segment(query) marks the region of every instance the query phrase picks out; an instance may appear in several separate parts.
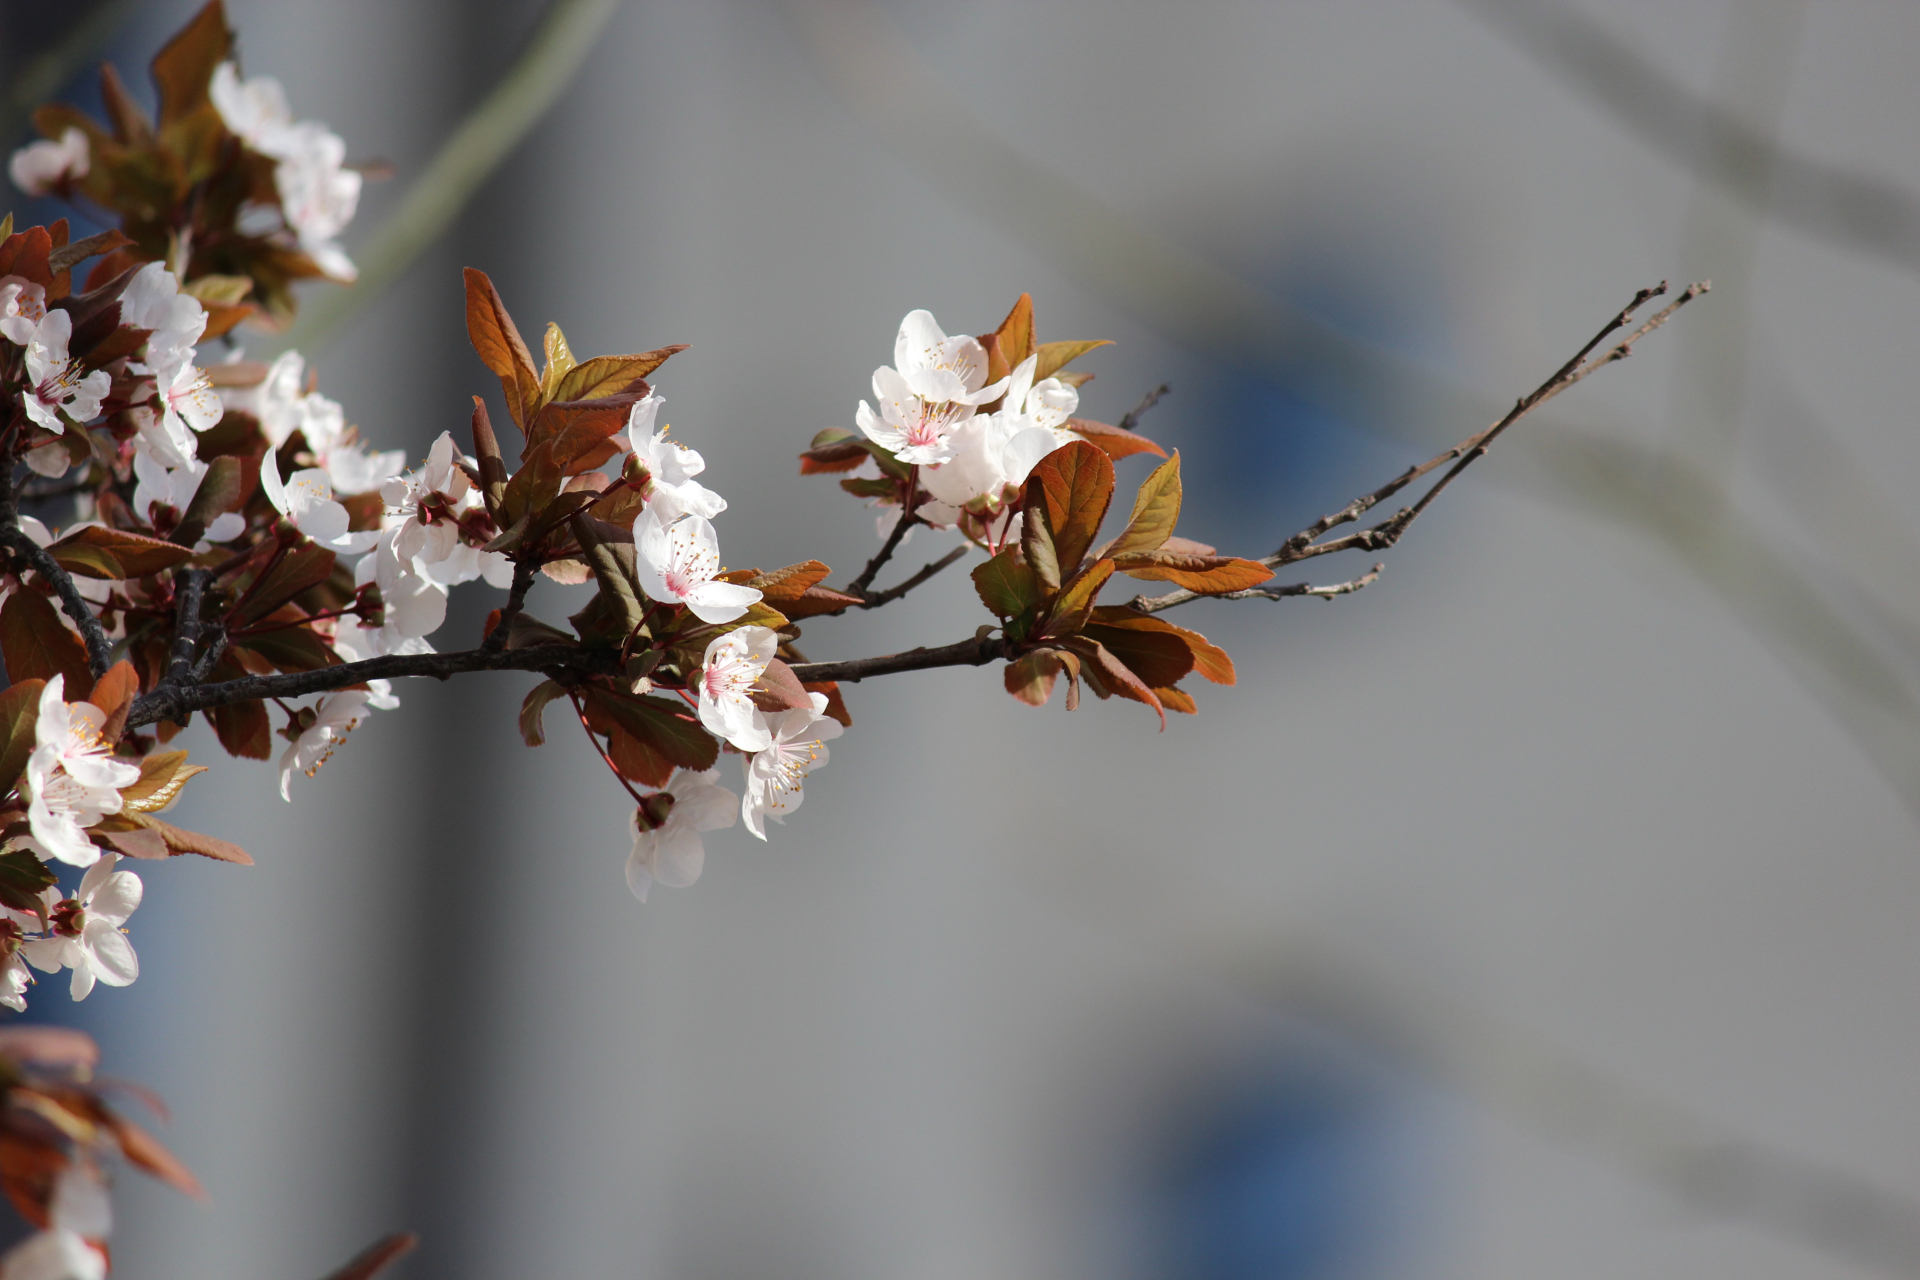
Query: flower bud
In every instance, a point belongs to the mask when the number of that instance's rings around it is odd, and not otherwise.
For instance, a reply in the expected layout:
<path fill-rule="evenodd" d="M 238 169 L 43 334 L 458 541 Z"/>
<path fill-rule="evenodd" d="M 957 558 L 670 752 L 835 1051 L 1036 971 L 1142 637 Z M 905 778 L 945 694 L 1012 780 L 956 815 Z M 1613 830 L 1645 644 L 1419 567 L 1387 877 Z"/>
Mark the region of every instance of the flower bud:
<path fill-rule="evenodd" d="M 638 830 L 643 832 L 657 829 L 665 823 L 674 805 L 675 798 L 670 792 L 660 791 L 650 795 L 637 807 L 635 823 Z"/>

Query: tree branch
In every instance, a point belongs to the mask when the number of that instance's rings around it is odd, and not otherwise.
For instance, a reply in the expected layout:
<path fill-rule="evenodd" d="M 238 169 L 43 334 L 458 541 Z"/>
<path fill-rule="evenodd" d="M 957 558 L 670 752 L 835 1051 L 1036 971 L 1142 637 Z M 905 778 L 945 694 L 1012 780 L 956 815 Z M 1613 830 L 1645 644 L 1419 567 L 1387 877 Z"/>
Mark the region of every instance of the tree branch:
<path fill-rule="evenodd" d="M 959 665 L 983 665 L 1004 656 L 1004 641 L 989 634 L 993 629 L 984 626 L 972 639 L 936 648 L 918 648 L 905 652 L 862 659 L 794 664 L 792 670 L 797 678 L 808 683 L 830 681 L 857 682 L 867 677 Z"/>
<path fill-rule="evenodd" d="M 483 641 L 481 649 L 487 652 L 497 651 L 505 645 L 512 621 L 522 611 L 526 597 L 533 583 L 534 568 L 530 562 L 516 560 L 508 601 L 502 609 L 499 620 Z"/>
<path fill-rule="evenodd" d="M 900 516 L 880 550 L 868 563 L 859 576 L 845 588 L 846 593 L 866 599 L 873 581 L 882 567 L 888 562 L 914 524 L 918 486 L 918 467 L 909 468 L 906 496 Z"/>
<path fill-rule="evenodd" d="M 180 576 L 174 639 L 171 648 L 167 669 L 161 683 L 166 686 L 177 686 L 189 683 L 192 677 L 201 623 L 200 617 L 205 588 L 213 575 L 209 569 L 191 568 L 183 571 Z"/>
<path fill-rule="evenodd" d="M 1162 398 L 1170 393 L 1170 384 L 1163 383 L 1146 393 L 1133 409 L 1123 416 L 1117 425 L 1120 430 L 1133 431 L 1137 428 L 1139 419 Z"/>
<path fill-rule="evenodd" d="M 515 650 L 490 651 L 478 649 L 449 653 L 387 655 L 310 671 L 251 677 L 187 687 L 160 687 L 136 700 L 128 716 L 129 729 L 164 720 L 183 721 L 193 713 L 238 701 L 279 697 L 297 697 L 333 691 L 376 679 L 425 676 L 441 679 L 468 672 L 568 670 L 582 674 L 610 674 L 616 666 L 614 653 L 569 645 L 542 645 Z"/>
<path fill-rule="evenodd" d="M 26 534 L 19 524 L 17 490 L 13 474 L 13 462 L 0 460 L 0 543 L 22 558 L 52 586 L 60 599 L 63 611 L 73 620 L 85 644 L 90 669 L 96 681 L 112 664 L 112 646 L 90 604 L 80 594 L 71 576 L 41 547 Z"/>

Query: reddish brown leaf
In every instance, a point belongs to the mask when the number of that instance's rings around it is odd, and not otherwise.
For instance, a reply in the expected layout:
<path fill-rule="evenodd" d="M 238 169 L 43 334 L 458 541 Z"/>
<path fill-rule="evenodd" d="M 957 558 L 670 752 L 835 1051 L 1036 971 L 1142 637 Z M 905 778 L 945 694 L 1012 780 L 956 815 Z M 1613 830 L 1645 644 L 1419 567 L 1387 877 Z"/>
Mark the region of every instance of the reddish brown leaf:
<path fill-rule="evenodd" d="M 845 704 L 838 682 L 809 682 L 803 686 L 810 693 L 820 693 L 826 696 L 827 702 L 824 714 L 840 723 L 845 727 L 852 727 L 852 718 Z"/>
<path fill-rule="evenodd" d="M 1112 463 L 1099 449 L 1083 441 L 1074 442 L 1052 452 L 1036 465 L 1026 484 L 1026 508 L 1029 521 L 1036 511 L 1043 514 L 1052 537 L 1059 570 L 1064 579 L 1076 571 L 1098 532 L 1112 496 L 1115 481 Z"/>
<path fill-rule="evenodd" d="M 273 613 L 294 597 L 326 581 L 332 575 L 336 558 L 335 553 L 309 540 L 304 539 L 285 552 L 251 591 L 251 597 L 236 611 L 234 620 L 237 626 L 251 625 Z"/>
<path fill-rule="evenodd" d="M 480 477 L 480 485 L 489 513 L 497 512 L 509 475 L 482 397 L 473 396 L 472 432 Z"/>
<path fill-rule="evenodd" d="M 73 531 L 47 547 L 54 560 L 71 573 L 98 579 L 115 580 L 142 577 L 177 565 L 192 555 L 191 548 L 168 541 L 95 525 Z"/>
<path fill-rule="evenodd" d="M 101 832 L 96 828 L 96 838 L 102 838 L 117 851 L 123 855 L 140 859 L 165 859 L 171 855 L 171 851 L 158 833 L 144 830 Z"/>
<path fill-rule="evenodd" d="M 1274 575 L 1272 570 L 1256 561 L 1232 557 L 1190 555 L 1162 550 L 1116 557 L 1116 564 L 1122 572 L 1139 579 L 1169 581 L 1183 588 L 1203 594 L 1216 594 L 1249 589 L 1267 581 Z"/>
<path fill-rule="evenodd" d="M 186 1166 L 150 1133 L 133 1122 L 117 1115 L 111 1115 L 108 1122 L 129 1162 L 168 1185 L 196 1199 L 207 1199 L 204 1190 Z"/>
<path fill-rule="evenodd" d="M 49 267 L 49 259 L 54 247 L 50 233 L 46 227 L 36 226 L 14 234 L 0 244 L 0 276 L 17 275 L 50 290 L 54 284 L 54 274 Z"/>
<path fill-rule="evenodd" d="M 989 355 L 988 383 L 993 382 L 1008 375 L 1013 368 L 1035 352 L 1032 299 L 1024 292 L 994 334 L 982 335 L 980 340 Z"/>
<path fill-rule="evenodd" d="M 1191 715 L 1197 715 L 1197 704 L 1190 694 L 1176 687 L 1156 687 L 1154 691 L 1165 709 Z"/>
<path fill-rule="evenodd" d="M 90 257 L 111 253 L 120 248 L 134 243 L 117 228 L 101 232 L 55 250 L 49 255 L 49 269 L 55 273 L 65 272 Z"/>
<path fill-rule="evenodd" d="M 124 815 L 137 825 L 157 833 L 174 853 L 193 853 L 217 860 L 240 865 L 253 865 L 253 859 L 238 846 L 206 835 L 177 828 L 148 813 L 130 812 Z M 260 708 L 260 704 L 256 702 L 236 705 Z M 266 723 L 266 712 L 261 708 L 260 715 L 262 723 Z"/>
<path fill-rule="evenodd" d="M 18 1063 L 30 1063 L 51 1067 L 91 1067 L 98 1064 L 98 1047 L 89 1035 L 73 1029 L 45 1026 L 0 1026 L 0 1059 Z"/>
<path fill-rule="evenodd" d="M 94 685 L 86 700 L 100 709 L 105 718 L 101 734 L 102 739 L 109 744 L 117 742 L 123 732 L 132 700 L 140 694 L 140 682 L 132 663 L 122 660 L 111 667 Z"/>
<path fill-rule="evenodd" d="M 39 699 L 45 683 L 44 679 L 21 679 L 0 692 L 0 736 L 0 771 L 0 796 L 13 789 L 24 772 L 28 758 L 36 744 L 36 729 Z"/>
<path fill-rule="evenodd" d="M 687 348 L 686 344 L 676 344 L 645 353 L 594 357 L 575 366 L 559 378 L 551 397 L 555 401 L 595 399 L 617 394 L 636 392 L 644 396 L 647 389 L 642 380 L 670 357 Z"/>
<path fill-rule="evenodd" d="M 785 662 L 775 658 L 770 660 L 761 678 L 748 692 L 755 705 L 764 712 L 773 713 L 794 709 L 812 709 L 809 693 Z"/>
<path fill-rule="evenodd" d="M 850 595 L 822 586 L 810 586 L 795 599 L 782 603 L 778 608 L 791 622 L 822 614 L 836 613 L 859 604 L 861 600 Z"/>
<path fill-rule="evenodd" d="M 1091 621 L 1106 628 L 1157 632 L 1176 635 L 1186 644 L 1192 656 L 1194 669 L 1211 682 L 1224 685 L 1234 685 L 1236 678 L 1234 666 L 1228 654 L 1199 633 L 1170 623 L 1159 617 L 1140 613 L 1127 606 L 1109 606 L 1095 609 Z"/>
<path fill-rule="evenodd" d="M 590 724 L 595 730 L 609 735 L 608 753 L 624 774 L 651 787 L 665 786 L 674 766 L 698 770 L 711 767 L 718 755 L 718 745 L 683 703 L 652 696 L 635 697 L 595 688 L 587 691 L 585 698 Z"/>
<path fill-rule="evenodd" d="M 77 700 L 93 682 L 85 648 L 79 638 L 68 629 L 52 603 L 31 590 L 15 590 L 0 607 L 0 647 L 9 680 L 15 682 L 64 676 L 67 701 Z"/>
<path fill-rule="evenodd" d="M 1174 531 L 1183 502 L 1178 452 L 1154 470 L 1138 490 L 1128 525 L 1105 550 L 1103 554 L 1116 557 L 1133 553 L 1158 551 Z"/>
<path fill-rule="evenodd" d="M 1084 636 L 1076 636 L 1065 642 L 1084 658 L 1083 672 L 1102 696 L 1116 695 L 1146 704 L 1157 712 L 1163 732 L 1165 727 L 1164 709 L 1153 689 L 1140 680 L 1138 676 L 1100 643 Z"/>
<path fill-rule="evenodd" d="M 1049 607 L 1038 633 L 1042 637 L 1059 637 L 1074 634 L 1082 628 L 1090 616 L 1099 592 L 1115 571 L 1113 562 L 1101 559 L 1069 580 Z"/>
<path fill-rule="evenodd" d="M 212 0 L 157 54 L 152 63 L 151 72 L 159 94 L 160 122 L 163 127 L 208 104 L 208 87 L 216 67 L 229 57 L 232 38 L 220 0 Z"/>
<path fill-rule="evenodd" d="M 843 429 L 831 428 L 818 434 L 808 450 L 799 455 L 801 474 L 811 474 L 842 472 L 855 469 L 873 455 L 866 442 Z"/>
<path fill-rule="evenodd" d="M 206 472 L 172 536 L 172 541 L 189 548 L 203 537 L 208 526 L 221 514 L 240 511 L 249 492 L 246 464 L 238 457 L 225 455 L 211 458 Z"/>
<path fill-rule="evenodd" d="M 528 692 L 520 709 L 518 723 L 525 744 L 531 748 L 543 745 L 545 738 L 543 724 L 543 715 L 547 704 L 556 698 L 565 696 L 566 690 L 559 684 L 549 679 L 541 682 Z"/>
<path fill-rule="evenodd" d="M 807 590 L 825 579 L 831 572 L 830 568 L 820 561 L 811 559 L 776 570 L 749 575 L 744 581 L 745 585 L 761 591 L 764 599 L 771 606 L 784 609 L 787 603 L 800 599 Z"/>
<path fill-rule="evenodd" d="M 548 449 L 551 463 L 564 476 L 593 465 L 589 460 L 596 450 L 624 428 L 631 408 L 642 397 L 628 394 L 592 400 L 553 402 L 540 407 L 527 431 L 527 447 L 523 452 L 523 460 L 537 448 Z M 606 453 L 599 460 L 603 462 L 612 454 Z"/>
<path fill-rule="evenodd" d="M 1105 626 L 1097 622 L 1088 622 L 1082 630 L 1083 634 L 1099 643 L 1151 687 L 1173 686 L 1193 670 L 1194 658 L 1185 640 L 1170 630 Z"/>
<path fill-rule="evenodd" d="M 325 1280 L 369 1280 L 396 1260 L 413 1250 L 419 1242 L 418 1236 L 410 1232 L 387 1236 L 362 1252 L 340 1269 L 328 1276 Z"/>
<path fill-rule="evenodd" d="M 527 348 L 490 279 L 483 272 L 469 267 L 464 270 L 466 289 L 466 312 L 470 341 L 488 368 L 499 377 L 511 417 L 524 431 L 541 402 L 540 382 Z"/>
<path fill-rule="evenodd" d="M 1064 668 L 1061 652 L 1049 649 L 1036 649 L 1007 664 L 1003 674 L 1004 685 L 1008 693 L 1025 704 L 1036 707 L 1043 706 L 1049 699 L 1057 678 Z"/>
<path fill-rule="evenodd" d="M 1119 427 L 1087 419 L 1071 418 L 1066 424 L 1067 429 L 1073 431 L 1097 446 L 1111 458 L 1117 459 L 1142 453 L 1165 457 L 1166 453 L 1161 447 L 1144 436 Z"/>
<path fill-rule="evenodd" d="M 116 69 L 109 63 L 101 66 L 100 87 L 103 107 L 118 142 L 143 150 L 151 147 L 153 140 L 153 123 L 128 91 Z"/>
<path fill-rule="evenodd" d="M 1042 599 L 1040 584 L 1032 569 L 1019 555 L 1015 548 L 1007 547 L 990 559 L 976 566 L 971 575 L 979 597 L 991 613 L 1004 620 L 1012 619 L 1038 607 Z"/>

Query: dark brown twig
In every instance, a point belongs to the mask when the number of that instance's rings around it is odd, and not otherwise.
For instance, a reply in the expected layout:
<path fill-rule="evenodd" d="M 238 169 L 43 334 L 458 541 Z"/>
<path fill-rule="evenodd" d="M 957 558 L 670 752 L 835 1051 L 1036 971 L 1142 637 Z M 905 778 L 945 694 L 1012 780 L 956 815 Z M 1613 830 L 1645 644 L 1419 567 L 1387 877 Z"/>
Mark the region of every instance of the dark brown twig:
<path fill-rule="evenodd" d="M 988 634 L 993 628 L 982 628 L 973 638 L 953 644 L 932 648 L 918 648 L 905 652 L 862 659 L 795 664 L 791 669 L 802 682 L 846 681 L 853 682 L 873 676 L 959 665 L 983 665 L 1004 655 L 1004 642 Z"/>
<path fill-rule="evenodd" d="M 1121 430 L 1132 431 L 1136 429 L 1139 419 L 1162 398 L 1170 393 L 1170 384 L 1163 383 L 1144 395 L 1135 407 L 1122 417 L 1117 425 Z"/>
<path fill-rule="evenodd" d="M 1335 584 L 1319 585 L 1304 582 L 1279 586 L 1262 586 L 1218 594 L 1208 598 L 1228 600 L 1253 599 L 1258 598 L 1276 600 L 1303 597 L 1310 597 L 1330 600 L 1343 595 L 1354 593 L 1372 584 L 1384 570 L 1384 564 L 1376 563 L 1369 572 L 1356 578 Z M 1172 606 L 1158 603 L 1152 598 L 1141 596 L 1130 602 L 1131 607 L 1142 613 L 1153 613 Z"/>
<path fill-rule="evenodd" d="M 887 590 L 866 595 L 858 605 L 851 605 L 846 608 L 875 609 L 900 598 L 932 578 L 964 557 L 969 549 L 968 545 L 963 544 L 936 561 L 929 563 L 905 581 Z M 842 609 L 826 616 L 839 616 L 847 611 Z"/>
<path fill-rule="evenodd" d="M 210 569 L 190 568 L 183 571 L 179 578 L 175 631 L 166 672 L 161 683 L 168 686 L 182 685 L 191 681 L 201 625 L 201 612 L 205 589 L 212 576 Z"/>
<path fill-rule="evenodd" d="M 865 599 L 874 580 L 881 568 L 888 562 L 916 521 L 915 511 L 918 490 L 917 467 L 911 467 L 908 472 L 906 495 L 900 516 L 880 550 L 867 564 L 859 576 L 845 588 L 846 593 Z"/>
<path fill-rule="evenodd" d="M 54 588 L 64 611 L 77 627 L 86 647 L 90 671 L 96 680 L 112 665 L 112 646 L 91 606 L 79 592 L 72 578 L 47 551 L 32 540 L 19 525 L 16 487 L 10 463 L 0 463 L 0 543 L 24 560 Z"/>
<path fill-rule="evenodd" d="M 507 603 L 503 607 L 498 621 L 482 642 L 481 650 L 487 652 L 497 651 L 505 645 L 512 621 L 523 609 L 526 597 L 533 583 L 534 566 L 528 561 L 516 561 Z"/>

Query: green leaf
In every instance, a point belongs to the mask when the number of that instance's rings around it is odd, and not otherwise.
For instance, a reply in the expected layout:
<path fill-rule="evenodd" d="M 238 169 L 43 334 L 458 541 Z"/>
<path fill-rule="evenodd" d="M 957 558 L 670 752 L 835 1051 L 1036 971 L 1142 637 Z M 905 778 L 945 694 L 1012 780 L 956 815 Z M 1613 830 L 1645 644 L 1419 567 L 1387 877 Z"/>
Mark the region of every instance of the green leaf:
<path fill-rule="evenodd" d="M 1038 608 L 1043 598 L 1039 581 L 1033 569 L 1021 559 L 1015 548 L 1007 547 L 990 559 L 978 565 L 972 572 L 972 578 L 980 598 L 989 611 L 1004 621 L 1015 618 Z"/>
<path fill-rule="evenodd" d="M 80 639 L 69 630 L 51 603 L 35 592 L 23 589 L 14 591 L 0 607 L 0 647 L 9 680 L 15 683 L 64 675 L 67 700 L 75 700 L 93 683 L 86 650 Z"/>
<path fill-rule="evenodd" d="M 1105 345 L 1112 345 L 1111 340 L 1088 340 L 1084 341 L 1065 341 L 1040 344 L 1035 353 L 1037 357 L 1034 379 L 1035 384 L 1053 376 L 1064 366 L 1080 356 Z"/>
<path fill-rule="evenodd" d="M 634 385 L 676 353 L 687 349 L 686 344 L 676 344 L 648 352 L 630 355 L 599 356 L 580 363 L 558 381 L 550 398 L 556 401 L 590 400 L 633 391 Z"/>
<path fill-rule="evenodd" d="M 1029 523 L 1038 511 L 1044 518 L 1053 541 L 1056 560 L 1062 575 L 1072 575 L 1093 543 L 1112 497 L 1114 482 L 1113 464 L 1101 450 L 1086 441 L 1076 441 L 1052 452 L 1036 465 L 1026 484 L 1026 510 Z"/>
<path fill-rule="evenodd" d="M 137 578 L 172 567 L 191 557 L 191 548 L 172 542 L 94 525 L 74 531 L 51 544 L 47 549 L 56 562 L 73 574 L 98 579 L 115 580 Z"/>
<path fill-rule="evenodd" d="M 36 744 L 36 730 L 39 698 L 46 682 L 41 679 L 29 679 L 16 682 L 0 693 L 0 740 L 5 745 L 0 745 L 0 795 L 4 795 L 16 786 L 24 773 L 28 758 Z"/>
<path fill-rule="evenodd" d="M 557 323 L 550 322 L 546 331 L 543 344 L 547 360 L 541 374 L 541 384 L 543 392 L 547 399 L 553 399 L 556 388 L 561 378 L 577 366 L 578 362 Z"/>
<path fill-rule="evenodd" d="M 524 431 L 543 400 L 540 381 L 527 348 L 490 279 L 483 272 L 469 267 L 464 270 L 466 289 L 466 315 L 470 341 L 488 369 L 499 377 L 510 415 Z"/>
<path fill-rule="evenodd" d="M 547 704 L 556 698 L 565 696 L 567 690 L 551 679 L 543 681 L 530 690 L 523 701 L 519 714 L 519 728 L 526 746 L 535 747 L 544 744 L 543 714 Z"/>
<path fill-rule="evenodd" d="M 1179 457 L 1177 452 L 1155 470 L 1140 486 L 1127 527 L 1105 550 L 1104 555 L 1115 557 L 1132 553 L 1158 551 L 1173 532 L 1181 512 L 1182 498 Z"/>

